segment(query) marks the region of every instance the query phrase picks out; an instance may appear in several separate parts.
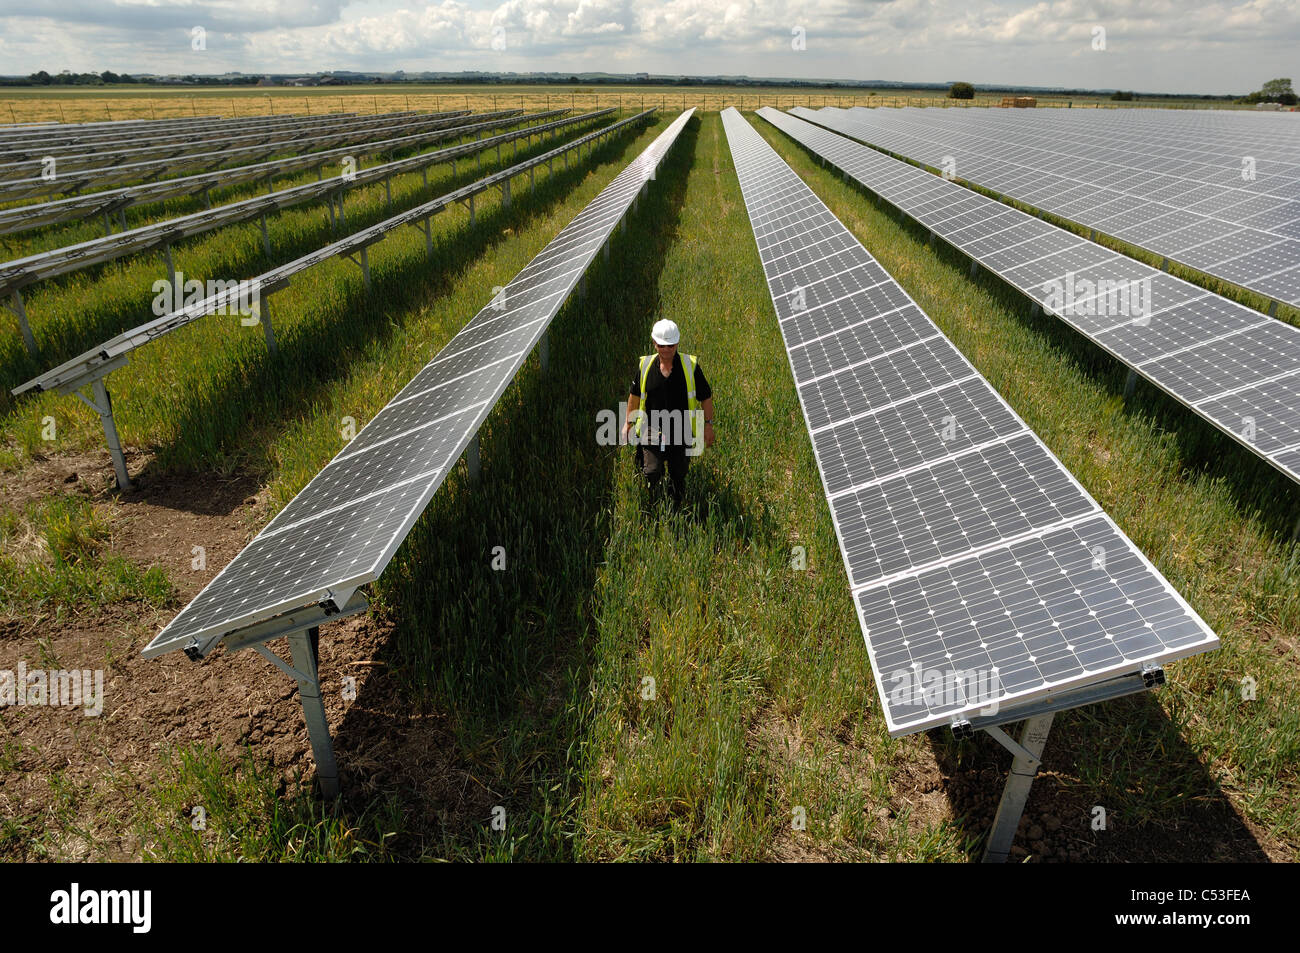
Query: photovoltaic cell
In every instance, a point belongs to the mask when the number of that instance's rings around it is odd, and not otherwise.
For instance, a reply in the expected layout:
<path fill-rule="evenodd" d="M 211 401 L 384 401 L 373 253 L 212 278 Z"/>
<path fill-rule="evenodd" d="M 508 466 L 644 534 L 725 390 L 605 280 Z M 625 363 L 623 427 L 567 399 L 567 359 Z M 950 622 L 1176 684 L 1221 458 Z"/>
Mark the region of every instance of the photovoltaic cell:
<path fill-rule="evenodd" d="M 1061 689 L 1099 682 L 1218 645 L 1213 634 L 953 345 L 734 108 L 723 120 L 845 562 L 890 732 L 896 736 L 1002 709 L 1012 721 L 1015 706 Z M 793 274 L 780 263 L 827 246 L 836 250 Z"/>

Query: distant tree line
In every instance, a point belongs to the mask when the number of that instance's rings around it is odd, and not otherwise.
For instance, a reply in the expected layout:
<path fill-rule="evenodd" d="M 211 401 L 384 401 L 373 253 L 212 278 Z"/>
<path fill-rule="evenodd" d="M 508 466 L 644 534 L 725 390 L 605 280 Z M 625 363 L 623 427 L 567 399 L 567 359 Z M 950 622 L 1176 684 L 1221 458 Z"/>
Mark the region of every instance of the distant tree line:
<path fill-rule="evenodd" d="M 0 79 L 0 85 L 11 86 L 94 86 L 133 84 L 138 85 L 175 85 L 177 80 L 164 80 L 156 77 L 142 78 L 126 74 L 118 74 L 112 71 L 75 73 L 67 70 L 54 74 L 41 70 L 24 77 L 15 77 Z M 224 86 L 257 84 L 261 76 L 225 77 L 191 75 L 178 78 L 187 85 Z"/>
<path fill-rule="evenodd" d="M 1289 106 L 1296 106 L 1300 101 L 1292 87 L 1292 80 L 1288 78 L 1280 78 L 1267 81 L 1260 90 L 1251 93 L 1236 102 L 1244 104 L 1252 104 L 1264 102 L 1274 102 Z"/>

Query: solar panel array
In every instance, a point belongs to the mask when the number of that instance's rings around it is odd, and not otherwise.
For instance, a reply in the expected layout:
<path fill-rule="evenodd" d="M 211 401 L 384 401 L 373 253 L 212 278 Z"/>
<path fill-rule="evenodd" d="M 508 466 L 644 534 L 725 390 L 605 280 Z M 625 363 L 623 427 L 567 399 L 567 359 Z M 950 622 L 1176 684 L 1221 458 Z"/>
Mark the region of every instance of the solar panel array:
<path fill-rule="evenodd" d="M 116 184 L 154 178 L 197 169 L 205 171 L 259 161 L 281 153 L 299 153 L 336 147 L 356 141 L 381 139 L 395 131 L 428 130 L 463 124 L 463 118 L 407 118 L 400 121 L 349 127 L 336 126 L 328 133 L 301 135 L 292 132 L 258 138 L 257 144 L 232 146 L 215 143 L 202 143 L 176 156 L 120 163 L 105 163 L 107 156 L 92 155 L 93 165 L 63 159 L 56 162 L 53 176 L 47 178 L 41 174 L 40 163 L 23 163 L 8 170 L 16 177 L 0 178 L 0 199 L 7 201 L 51 194 L 69 193 L 89 189 L 102 189 Z M 493 115 L 518 114 L 518 109 L 502 111 Z"/>
<path fill-rule="evenodd" d="M 725 129 L 831 511 L 890 733 L 897 736 L 1009 709 L 1049 694 L 1100 682 L 1218 646 L 1216 637 L 1025 424 L 823 203 L 733 108 L 723 112 Z"/>
<path fill-rule="evenodd" d="M 228 122 L 201 128 L 157 130 L 111 130 L 63 138 L 46 136 L 25 140 L 0 140 L 0 163 L 6 164 L 26 159 L 40 159 L 46 156 L 105 154 L 119 158 L 123 151 L 153 148 L 165 149 L 176 146 L 187 146 L 200 142 L 235 142 L 239 137 L 246 136 L 324 128 L 341 123 L 365 123 L 376 120 L 389 122 L 418 115 L 415 111 L 406 110 L 387 113 L 372 117 L 360 117 L 355 114 L 333 114 L 313 116 L 290 116 L 241 120 L 233 119 Z M 423 115 L 427 118 L 449 118 L 467 114 L 467 110 Z"/>
<path fill-rule="evenodd" d="M 208 191 L 258 181 L 269 182 L 276 176 L 314 169 L 349 156 L 355 158 L 421 147 L 449 139 L 480 135 L 484 132 L 566 113 L 566 109 L 519 116 L 517 109 L 479 115 L 451 126 L 440 123 L 433 130 L 384 139 L 349 143 L 345 146 L 260 162 L 116 188 L 0 210 L 0 235 L 87 217 L 98 214 L 119 213 L 121 209 L 176 197 L 206 195 Z"/>
<path fill-rule="evenodd" d="M 144 650 L 147 658 L 185 647 L 203 654 L 225 634 L 292 610 L 334 601 L 339 607 L 355 587 L 377 579 L 419 515 L 578 282 L 693 114 L 693 109 L 681 114 L 635 159 L 486 306 L 433 359 Z"/>
<path fill-rule="evenodd" d="M 44 279 L 70 273 L 234 224 L 254 220 L 265 214 L 327 197 L 343 190 L 383 181 L 390 176 L 423 169 L 526 137 L 553 132 L 573 124 L 587 122 L 613 112 L 612 107 L 599 112 L 531 127 L 395 161 L 237 201 L 199 212 L 168 219 L 83 242 L 0 263 L 0 295 L 11 288 L 22 288 Z M 492 124 L 509 124 L 539 118 L 529 115 Z M 440 134 L 450 138 L 450 131 Z"/>
<path fill-rule="evenodd" d="M 1059 228 L 802 119 L 765 107 L 758 114 L 1032 298 L 1139 374 L 1291 478 L 1300 482 L 1300 330 Z M 1130 304 L 1126 310 L 1118 289 L 1113 295 L 1109 288 L 1123 289 Z M 1142 314 L 1133 307 L 1133 298 L 1141 299 Z"/>
<path fill-rule="evenodd" d="M 956 176 L 1290 305 L 1300 305 L 1300 128 L 1291 116 L 1196 111 L 857 109 L 792 110 L 800 116 L 940 170 L 951 161 Z"/>
<path fill-rule="evenodd" d="M 530 170 L 603 137 L 646 120 L 655 111 L 651 109 L 577 138 L 554 149 L 514 165 L 358 231 L 287 263 L 275 267 L 246 283 L 265 297 L 275 290 L 285 288 L 295 276 L 327 260 L 361 252 L 404 225 L 420 226 L 432 216 L 460 201 L 465 201 Z M 97 370 L 110 365 L 122 356 L 206 315 L 231 312 L 242 304 L 247 288 L 231 286 L 196 302 L 188 304 L 127 331 L 13 389 L 15 396 L 30 391 L 57 390 L 85 379 Z"/>

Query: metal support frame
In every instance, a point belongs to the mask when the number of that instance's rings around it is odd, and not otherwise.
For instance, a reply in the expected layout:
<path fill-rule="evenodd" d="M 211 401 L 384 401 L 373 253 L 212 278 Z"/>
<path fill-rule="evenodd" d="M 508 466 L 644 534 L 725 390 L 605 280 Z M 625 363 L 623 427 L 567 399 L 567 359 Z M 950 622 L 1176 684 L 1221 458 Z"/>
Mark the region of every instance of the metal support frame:
<path fill-rule="evenodd" d="M 970 737 L 974 730 L 983 730 L 1014 755 L 1014 760 L 986 844 L 983 862 L 1003 862 L 1007 860 L 1040 763 L 1055 713 L 1148 690 L 1165 683 L 1163 668 L 1145 662 L 1138 671 L 1097 683 L 1032 700 L 1010 711 L 976 715 L 973 719 L 952 724 L 954 735 L 960 739 Z M 1003 728 L 1018 722 L 1024 723 L 1018 740 L 1011 737 Z"/>
<path fill-rule="evenodd" d="M 337 797 L 339 792 L 338 771 L 321 693 L 319 675 L 319 627 L 301 630 L 289 635 L 288 640 L 294 665 L 302 674 L 298 677 L 298 690 L 314 758 L 316 762 L 317 776 L 323 797 L 330 799 Z"/>
<path fill-rule="evenodd" d="M 540 368 L 543 375 L 547 374 L 549 370 L 549 327 L 542 335 L 539 344 L 539 354 Z"/>
<path fill-rule="evenodd" d="M 258 319 L 262 326 L 268 350 L 271 355 L 276 355 L 278 351 L 271 320 L 270 294 L 262 294 L 259 299 Z"/>
<path fill-rule="evenodd" d="M 363 274 L 364 285 L 367 292 L 371 292 L 371 278 L 368 260 L 367 246 L 362 245 L 359 250 L 359 258 L 353 257 L 353 254 L 346 254 L 342 256 L 360 268 Z"/>
<path fill-rule="evenodd" d="M 1043 753 L 1054 717 L 1051 712 L 1026 719 L 1018 744 L 997 727 L 985 729 L 1016 755 L 989 835 L 983 860 L 987 863 L 1001 863 L 1007 860 Z"/>
<path fill-rule="evenodd" d="M 1130 368 L 1127 372 L 1123 394 L 1123 398 L 1127 400 L 1132 397 L 1138 382 L 1138 376 L 1136 371 Z"/>
<path fill-rule="evenodd" d="M 578 288 L 580 300 L 585 300 L 587 292 L 587 278 L 585 273 L 580 277 Z"/>
<path fill-rule="evenodd" d="M 167 275 L 167 280 L 171 288 L 172 299 L 175 303 L 181 300 L 183 291 L 178 282 L 170 242 L 163 242 L 162 249 Z"/>
<path fill-rule="evenodd" d="M 25 345 L 30 355 L 37 356 L 37 346 L 30 327 L 23 300 L 19 289 L 13 288 L 11 292 L 11 303 L 10 308 L 17 317 Z"/>
<path fill-rule="evenodd" d="M 509 179 L 507 177 L 501 184 L 502 199 L 504 208 L 509 209 L 511 205 L 511 191 Z"/>
<path fill-rule="evenodd" d="M 271 246 L 266 216 L 265 211 L 260 214 L 260 225 L 264 250 L 268 258 L 272 256 Z"/>
<path fill-rule="evenodd" d="M 973 257 L 970 262 L 969 271 L 969 278 L 972 279 L 976 278 L 978 271 L 978 263 Z"/>
<path fill-rule="evenodd" d="M 390 209 L 393 203 L 391 191 L 391 175 L 387 175 L 384 180 L 387 205 Z"/>
<path fill-rule="evenodd" d="M 476 483 L 480 480 L 481 472 L 479 446 L 479 437 L 476 433 L 466 448 L 465 455 L 470 482 Z"/>
<path fill-rule="evenodd" d="M 253 649 L 298 683 L 299 694 L 322 795 L 330 800 L 339 794 L 338 771 L 324 706 L 319 674 L 319 626 L 325 622 L 338 620 L 367 611 L 369 604 L 364 595 L 354 590 L 348 594 L 341 607 L 317 605 L 259 622 L 225 636 L 226 652 L 235 652 L 245 648 Z M 266 643 L 283 636 L 288 638 L 292 665 L 267 647 Z M 207 651 L 187 650 L 186 654 L 194 661 L 200 661 Z"/>
<path fill-rule="evenodd" d="M 132 489 L 113 414 L 111 398 L 103 381 L 108 374 L 127 363 L 128 358 L 124 355 L 98 367 L 90 375 L 78 379 L 58 389 L 59 394 L 74 394 L 84 403 L 99 415 L 114 468 L 118 488 L 124 491 Z M 88 383 L 91 387 L 93 397 L 89 397 L 80 390 Z"/>

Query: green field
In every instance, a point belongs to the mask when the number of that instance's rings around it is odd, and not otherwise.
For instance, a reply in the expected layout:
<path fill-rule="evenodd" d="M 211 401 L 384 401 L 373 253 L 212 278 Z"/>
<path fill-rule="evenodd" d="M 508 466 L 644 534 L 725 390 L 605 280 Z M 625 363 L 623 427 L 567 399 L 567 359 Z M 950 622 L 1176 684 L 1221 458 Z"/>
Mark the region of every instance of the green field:
<path fill-rule="evenodd" d="M 322 629 L 322 670 L 345 796 L 327 808 L 310 789 L 312 766 L 293 683 L 254 654 L 140 661 L 139 649 L 341 447 L 341 420 L 366 421 L 670 121 L 671 108 L 651 127 L 626 133 L 504 208 L 485 196 L 473 227 L 460 211 L 435 218 L 435 255 L 413 229 L 372 248 L 373 292 L 350 262 L 330 261 L 276 297 L 278 356 L 235 318 L 208 317 L 141 350 L 109 381 L 138 493 L 116 494 L 97 418 L 72 396 L 4 402 L 0 500 L 0 663 L 106 669 L 106 718 L 38 708 L 0 710 L 0 857 L 11 859 L 963 860 L 978 858 L 1010 756 L 985 736 L 958 744 L 947 731 L 888 738 L 823 493 L 719 115 L 703 112 L 687 126 L 608 261 L 595 259 L 585 300 L 570 300 L 551 328 L 549 372 L 532 356 L 482 430 L 482 479 L 475 484 L 458 464 L 373 592 L 373 615 Z M 1145 385 L 1125 401 L 1123 368 L 992 280 L 968 278 L 966 263 L 820 165 L 766 122 L 746 116 L 1010 403 L 1221 637 L 1219 651 L 1170 665 L 1164 689 L 1058 716 L 1018 845 L 1035 860 L 1296 860 L 1300 851 L 1299 502 L 1293 484 Z M 684 512 L 648 500 L 626 450 L 596 444 L 597 413 L 623 399 L 654 319 L 675 319 L 715 387 L 719 443 L 692 467 Z M 27 299 L 43 359 L 27 358 L 10 323 L 0 327 L 5 388 L 147 315 L 158 259 L 138 258 L 39 286 Z M 267 267 L 256 223 L 201 237 L 176 250 L 186 274 L 244 277 Z M 279 261 L 331 240 L 323 208 L 281 213 L 270 234 Z M 394 202 L 408 206 L 479 177 L 466 169 L 394 181 Z M 387 216 L 382 187 L 349 193 L 350 227 Z M 54 238 L 40 232 L 6 248 L 6 259 Z M 214 566 L 192 573 L 191 546 L 208 546 Z M 358 681 L 355 701 L 337 695 L 346 676 Z M 1103 832 L 1089 826 L 1099 804 L 1111 821 Z M 807 569 L 792 569 L 794 547 L 807 551 Z"/>

